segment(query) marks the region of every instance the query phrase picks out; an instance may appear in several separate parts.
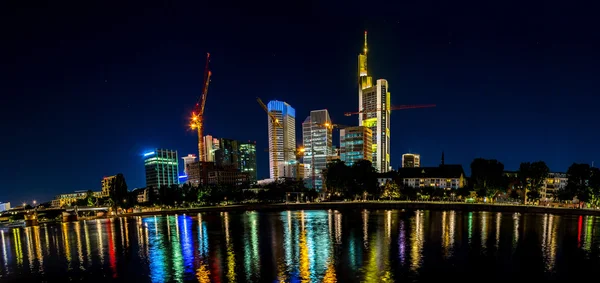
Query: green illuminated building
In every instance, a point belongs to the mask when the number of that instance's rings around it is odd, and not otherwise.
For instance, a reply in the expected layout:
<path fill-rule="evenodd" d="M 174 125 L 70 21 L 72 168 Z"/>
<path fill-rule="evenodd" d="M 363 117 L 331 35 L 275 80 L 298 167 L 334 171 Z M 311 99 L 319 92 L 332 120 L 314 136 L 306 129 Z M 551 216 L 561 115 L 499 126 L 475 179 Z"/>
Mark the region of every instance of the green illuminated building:
<path fill-rule="evenodd" d="M 164 149 L 155 149 L 154 151 L 145 153 L 144 156 L 144 160 L 146 180 L 146 186 L 157 189 L 163 186 L 169 186 L 173 184 L 178 184 L 178 160 L 177 151 Z"/>
<path fill-rule="evenodd" d="M 238 158 L 239 170 L 244 173 L 247 173 L 249 176 L 250 183 L 256 182 L 257 178 L 257 173 L 256 168 L 257 170 L 256 155 L 256 142 L 239 142 L 239 148 L 238 152 L 239 154 Z"/>

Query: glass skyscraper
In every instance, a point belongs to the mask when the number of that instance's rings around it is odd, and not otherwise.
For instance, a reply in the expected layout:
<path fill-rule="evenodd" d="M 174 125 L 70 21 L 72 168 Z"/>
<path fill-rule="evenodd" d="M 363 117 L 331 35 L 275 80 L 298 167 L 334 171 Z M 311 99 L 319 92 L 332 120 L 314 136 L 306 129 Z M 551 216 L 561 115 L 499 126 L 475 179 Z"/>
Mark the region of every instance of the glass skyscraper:
<path fill-rule="evenodd" d="M 291 107 L 288 103 L 282 101 L 272 100 L 267 104 L 268 111 L 277 118 L 283 127 L 283 128 L 276 127 L 272 122 L 270 117 L 268 117 L 269 152 L 270 178 L 275 179 L 279 178 L 279 174 L 276 174 L 277 169 L 276 165 L 286 163 L 295 162 L 296 159 L 294 151 L 296 146 L 295 123 L 295 109 Z M 275 139 L 276 145 L 272 144 Z M 276 146 L 277 151 L 274 150 Z"/>
<path fill-rule="evenodd" d="M 256 142 L 240 142 L 239 147 L 239 159 L 238 157 L 239 167 L 240 171 L 244 173 L 248 173 L 250 182 L 252 183 L 256 182 L 257 178 L 257 174 L 256 151 Z"/>
<path fill-rule="evenodd" d="M 332 149 L 332 123 L 327 110 L 313 110 L 302 124 L 303 134 L 304 157 L 303 159 L 305 171 L 304 177 L 308 179 L 306 183 L 308 188 L 313 188 L 319 190 L 323 188 L 322 170 L 326 168 L 327 163 L 333 154 Z"/>
<path fill-rule="evenodd" d="M 144 153 L 144 160 L 146 180 L 146 186 L 157 189 L 163 186 L 169 186 L 173 184 L 179 184 L 178 167 L 178 160 L 177 151 L 165 149 L 156 149 L 151 152 Z"/>
<path fill-rule="evenodd" d="M 357 160 L 365 160 L 372 161 L 372 134 L 369 128 L 362 126 L 355 127 L 349 127 L 344 129 L 340 129 L 340 160 L 345 162 L 347 166 L 352 166 Z"/>

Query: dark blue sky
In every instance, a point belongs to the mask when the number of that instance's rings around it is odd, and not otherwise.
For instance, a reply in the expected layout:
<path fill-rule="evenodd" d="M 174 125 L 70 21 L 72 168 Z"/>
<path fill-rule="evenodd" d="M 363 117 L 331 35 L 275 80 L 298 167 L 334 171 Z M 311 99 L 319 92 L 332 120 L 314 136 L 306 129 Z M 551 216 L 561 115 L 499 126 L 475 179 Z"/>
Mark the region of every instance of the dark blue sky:
<path fill-rule="evenodd" d="M 325 14 L 332 7 L 298 4 L 280 13 L 247 5 L 212 10 L 182 1 L 129 5 L 118 2 L 85 6 L 2 6 L 1 82 L 1 124 L 0 201 L 50 200 L 57 193 L 86 189 L 99 190 L 101 177 L 123 172 L 130 188 L 145 186 L 142 152 L 157 147 L 176 149 L 182 155 L 196 152 L 196 135 L 187 129 L 187 118 L 201 90 L 205 52 L 211 52 L 213 74 L 206 107 L 206 133 L 219 137 L 257 141 L 259 178 L 268 177 L 267 117 L 254 98 L 285 100 L 296 109 L 298 130 L 310 110 L 327 108 L 336 124 L 357 124 L 357 117 L 343 117 L 343 112 L 357 110 L 357 54 L 361 51 L 363 29 L 369 31 L 369 69 L 375 79 L 384 78 L 389 82 L 392 105 L 434 103 L 438 107 L 394 112 L 391 119 L 392 165 L 399 166 L 402 152 L 420 152 L 423 166 L 436 166 L 444 150 L 447 163 L 461 163 L 466 170 L 474 157 L 496 158 L 512 171 L 523 161 L 545 160 L 552 171 L 565 171 L 571 163 L 599 161 L 598 94 L 599 38 L 591 7 L 567 7 L 533 2 L 526 4 L 466 4 L 459 6 L 438 6 L 429 2 L 395 4 L 361 19 L 350 4 L 333 14 Z"/>

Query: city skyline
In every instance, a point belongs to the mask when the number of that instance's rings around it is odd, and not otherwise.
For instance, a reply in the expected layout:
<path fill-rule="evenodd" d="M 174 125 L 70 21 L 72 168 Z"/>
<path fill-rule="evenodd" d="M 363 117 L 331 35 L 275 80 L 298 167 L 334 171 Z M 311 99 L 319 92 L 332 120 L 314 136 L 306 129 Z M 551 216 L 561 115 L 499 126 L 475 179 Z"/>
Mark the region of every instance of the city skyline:
<path fill-rule="evenodd" d="M 7 42 L 2 48 L 8 70 L 1 90 L 10 97 L 0 113 L 5 119 L 1 130 L 8 135 L 0 144 L 9 150 L 4 154 L 0 175 L 5 181 L 0 191 L 0 201 L 50 200 L 55 194 L 87 189 L 100 190 L 98 180 L 123 172 L 130 188 L 143 187 L 145 183 L 142 154 L 154 148 L 174 148 L 182 155 L 197 154 L 197 136 L 187 129 L 189 114 L 200 92 L 205 52 L 211 52 L 213 77 L 206 107 L 206 134 L 240 140 L 257 140 L 258 180 L 268 177 L 268 138 L 265 132 L 265 114 L 254 102 L 255 97 L 289 102 L 303 119 L 313 109 L 328 109 L 334 123 L 356 126 L 356 117 L 343 117 L 345 111 L 357 111 L 356 53 L 362 50 L 362 36 L 365 28 L 369 33 L 369 72 L 389 81 L 393 88 L 392 105 L 435 103 L 437 108 L 392 112 L 391 167 L 401 166 L 401 154 L 413 151 L 422 154 L 421 166 L 436 166 L 442 150 L 453 164 L 461 164 L 468 172 L 470 163 L 475 157 L 496 158 L 514 171 L 522 161 L 545 160 L 552 171 L 564 172 L 572 162 L 589 163 L 600 160 L 596 145 L 600 134 L 593 130 L 597 118 L 594 73 L 597 56 L 590 47 L 595 42 L 586 28 L 573 22 L 546 23 L 549 28 L 540 30 L 525 17 L 516 16 L 509 20 L 493 16 L 476 27 L 464 25 L 475 16 L 449 8 L 460 20 L 443 16 L 437 19 L 419 10 L 400 19 L 362 20 L 310 18 L 293 23 L 275 17 L 276 26 L 244 17 L 225 23 L 218 21 L 209 29 L 198 32 L 199 20 L 184 24 L 157 8 L 148 8 L 169 25 L 157 24 L 154 17 L 142 16 L 131 22 L 122 14 L 87 12 L 79 24 L 64 30 L 62 23 L 51 20 L 45 13 L 36 18 L 24 14 L 8 19 L 25 32 L 7 34 Z M 60 160 L 42 172 L 28 170 L 31 160 Z M 61 183 L 46 182 L 64 174 L 78 176 Z M 125 24 L 108 33 L 106 27 L 113 27 L 107 15 Z M 57 10 L 67 22 L 74 17 Z M 338 144 L 339 134 L 334 130 L 334 145 Z M 255 40 L 256 30 L 261 30 L 260 41 Z M 300 134 L 297 120 L 296 137 Z M 22 39 L 19 34 L 31 34 Z"/>

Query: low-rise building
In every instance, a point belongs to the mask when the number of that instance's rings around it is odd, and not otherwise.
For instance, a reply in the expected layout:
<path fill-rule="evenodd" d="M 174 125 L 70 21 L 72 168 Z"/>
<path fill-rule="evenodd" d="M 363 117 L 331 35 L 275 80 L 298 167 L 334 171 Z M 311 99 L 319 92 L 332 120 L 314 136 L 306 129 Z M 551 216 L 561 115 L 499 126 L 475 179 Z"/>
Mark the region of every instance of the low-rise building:
<path fill-rule="evenodd" d="M 547 201 L 556 200 L 559 190 L 563 190 L 566 188 L 568 180 L 566 173 L 551 172 L 548 175 L 540 192 L 540 196 L 542 200 Z"/>
<path fill-rule="evenodd" d="M 83 190 L 81 191 L 76 191 L 72 193 L 62 194 L 56 195 L 54 201 L 53 199 L 51 203 L 52 207 L 61 207 L 70 206 L 74 204 L 78 200 L 83 199 L 87 197 L 88 192 L 87 190 Z M 96 192 L 92 192 L 94 197 L 99 198 L 103 197 L 103 193 L 102 191 L 98 191 Z"/>
<path fill-rule="evenodd" d="M 446 189 L 458 189 L 466 186 L 466 179 L 464 171 L 461 165 L 440 165 L 439 167 L 399 168 L 398 173 L 403 185 L 406 187 L 412 187 L 416 188 L 423 187 L 430 187 Z"/>
<path fill-rule="evenodd" d="M 0 202 L 0 212 L 1 212 L 5 211 L 10 210 L 10 202 L 5 202 L 7 203 Z"/>

